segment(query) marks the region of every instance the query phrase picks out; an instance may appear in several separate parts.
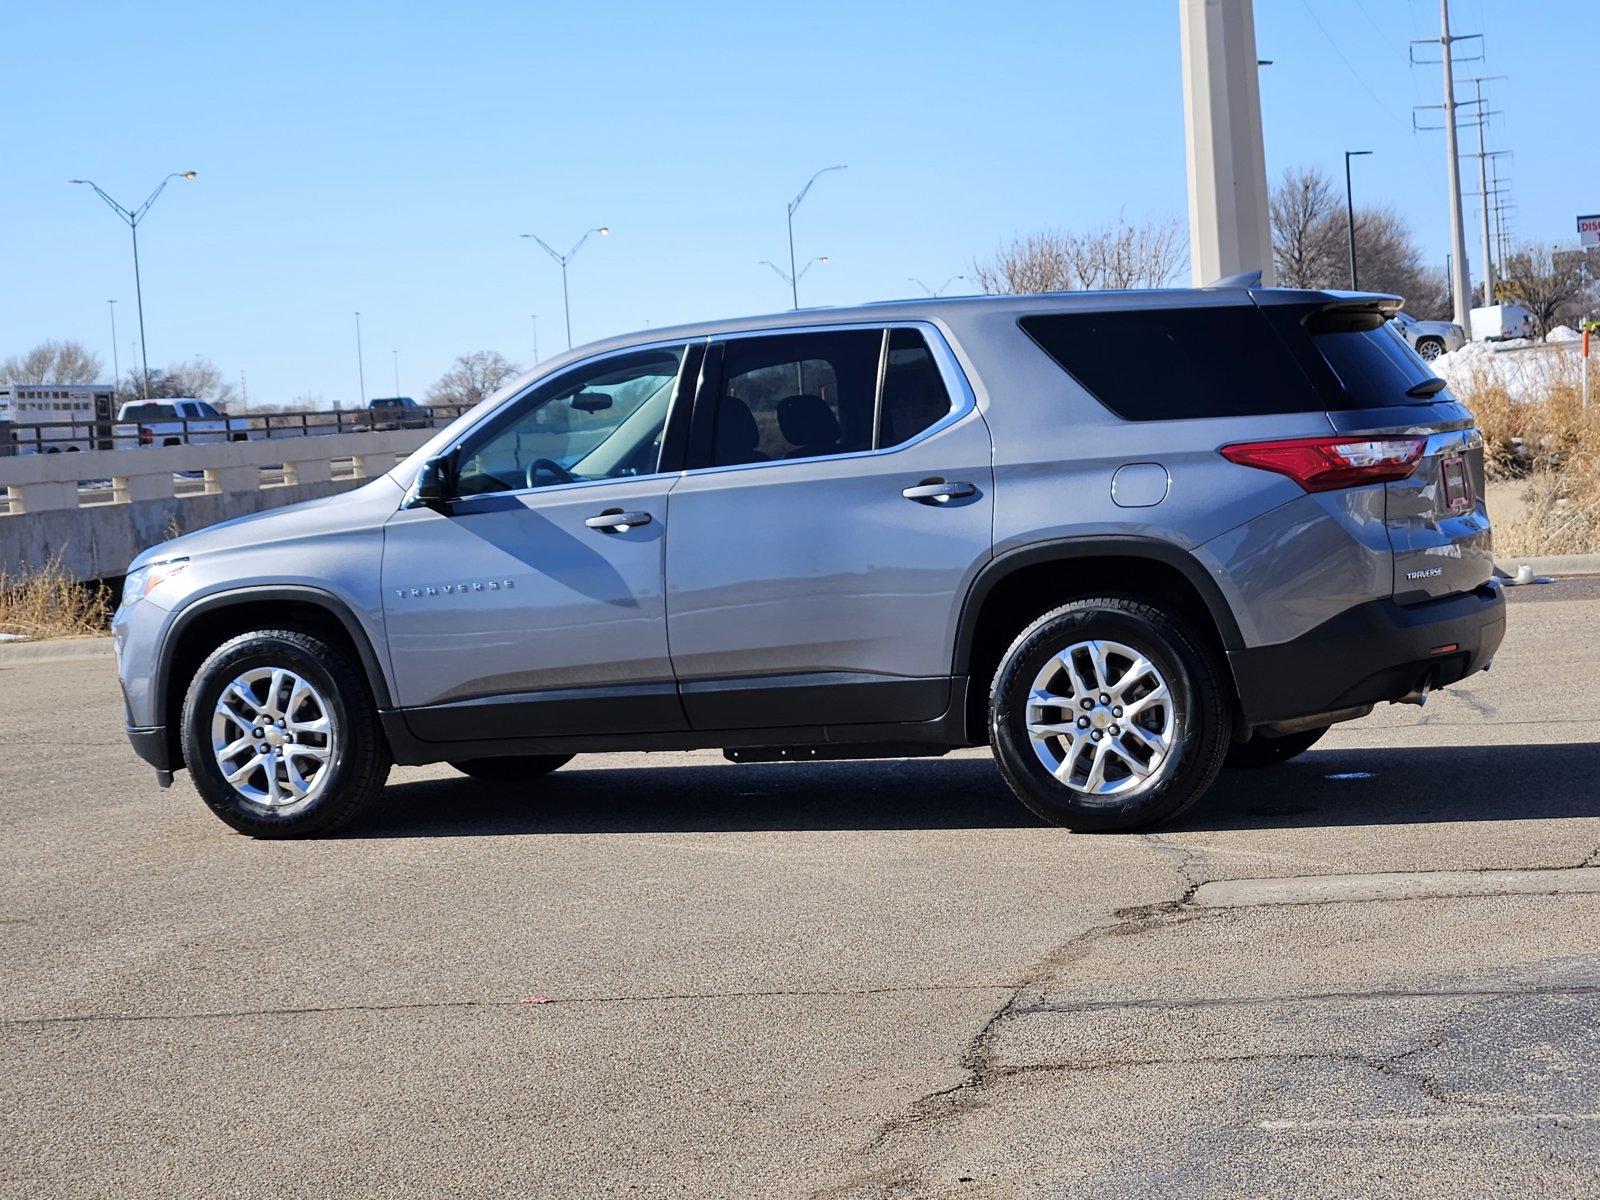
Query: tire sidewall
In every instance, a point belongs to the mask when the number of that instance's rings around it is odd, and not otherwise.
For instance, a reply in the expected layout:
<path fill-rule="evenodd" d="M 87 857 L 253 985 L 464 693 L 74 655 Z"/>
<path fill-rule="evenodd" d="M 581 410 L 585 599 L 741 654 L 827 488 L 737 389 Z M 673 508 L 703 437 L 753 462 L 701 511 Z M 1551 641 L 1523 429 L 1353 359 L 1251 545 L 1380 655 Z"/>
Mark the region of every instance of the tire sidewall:
<path fill-rule="evenodd" d="M 339 821 L 347 812 L 352 781 L 355 737 L 360 736 L 359 719 L 343 686 L 322 659 L 301 643 L 269 634 L 253 634 L 225 643 L 202 664 L 191 684 L 183 710 L 183 743 L 186 763 L 205 802 L 218 817 L 237 830 L 257 836 L 291 836 L 317 832 Z M 225 778 L 212 750 L 210 728 L 214 710 L 224 688 L 241 673 L 259 667 L 286 667 L 309 681 L 327 703 L 335 732 L 333 752 L 325 769 L 330 776 L 313 802 L 286 815 L 254 803 L 239 794 Z"/>
<path fill-rule="evenodd" d="M 1208 730 L 1196 684 L 1201 666 L 1192 647 L 1170 627 L 1124 609 L 1085 604 L 1047 614 L 1026 631 L 1003 659 L 994 684 L 991 701 L 991 738 L 1003 773 L 1030 808 L 1044 818 L 1082 831 L 1113 830 L 1152 823 L 1186 806 L 1196 783 L 1194 765 Z M 1157 786 L 1124 799 L 1112 797 L 1105 802 L 1092 803 L 1057 780 L 1036 755 L 1026 729 L 1026 705 L 1033 681 L 1048 659 L 1072 643 L 1096 639 L 1118 641 L 1145 654 L 1166 679 L 1175 707 L 1170 766 Z"/>

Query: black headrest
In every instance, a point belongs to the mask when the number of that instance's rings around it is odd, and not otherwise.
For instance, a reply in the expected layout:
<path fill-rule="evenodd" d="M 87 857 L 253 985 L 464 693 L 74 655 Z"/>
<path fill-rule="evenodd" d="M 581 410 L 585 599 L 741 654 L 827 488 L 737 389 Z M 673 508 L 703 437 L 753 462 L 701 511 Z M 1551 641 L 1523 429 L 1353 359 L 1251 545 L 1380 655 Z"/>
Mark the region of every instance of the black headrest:
<path fill-rule="evenodd" d="M 748 405 L 736 396 L 725 396 L 717 409 L 715 429 L 715 452 L 718 463 L 746 461 L 760 443 L 759 429 Z"/>
<path fill-rule="evenodd" d="M 797 447 L 826 446 L 838 443 L 841 432 L 837 418 L 825 400 L 813 394 L 790 395 L 777 405 L 778 425 L 785 439 Z"/>

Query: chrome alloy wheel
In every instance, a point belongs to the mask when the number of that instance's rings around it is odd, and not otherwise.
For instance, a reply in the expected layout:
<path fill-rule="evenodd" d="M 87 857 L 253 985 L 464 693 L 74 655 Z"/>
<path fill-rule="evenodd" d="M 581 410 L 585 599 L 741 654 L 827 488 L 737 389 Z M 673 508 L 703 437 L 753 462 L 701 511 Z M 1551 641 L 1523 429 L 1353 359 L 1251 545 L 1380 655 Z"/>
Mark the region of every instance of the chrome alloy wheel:
<path fill-rule="evenodd" d="M 1176 715 L 1168 683 L 1147 656 L 1115 641 L 1095 640 L 1075 643 L 1049 659 L 1035 676 L 1026 707 L 1026 731 L 1037 758 L 1060 783 L 1087 797 L 1125 797 L 1153 787 L 1171 761 Z"/>
<path fill-rule="evenodd" d="M 307 804 L 320 793 L 330 774 L 330 763 L 337 733 L 329 705 L 308 681 L 286 668 L 262 667 L 248 670 L 231 681 L 223 690 L 214 710 L 211 733 L 214 756 L 224 778 L 243 798 L 281 812 Z"/>

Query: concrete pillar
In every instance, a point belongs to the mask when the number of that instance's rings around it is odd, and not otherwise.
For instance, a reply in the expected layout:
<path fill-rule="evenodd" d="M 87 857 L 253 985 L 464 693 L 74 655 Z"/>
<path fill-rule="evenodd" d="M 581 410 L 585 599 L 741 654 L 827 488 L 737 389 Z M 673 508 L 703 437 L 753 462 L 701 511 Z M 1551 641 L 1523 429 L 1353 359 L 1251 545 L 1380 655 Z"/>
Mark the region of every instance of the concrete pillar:
<path fill-rule="evenodd" d="M 157 473 L 113 477 L 113 498 L 115 503 L 131 503 L 137 501 L 171 499 L 174 494 L 173 476 L 169 470 Z"/>
<path fill-rule="evenodd" d="M 331 482 L 331 461 L 325 457 L 284 463 L 284 484 L 289 485 L 316 484 Z"/>
<path fill-rule="evenodd" d="M 1179 0 L 1186 132 L 1192 280 L 1197 287 L 1232 274 L 1261 270 L 1263 284 L 1273 283 L 1270 221 L 1261 118 L 1252 0 Z"/>

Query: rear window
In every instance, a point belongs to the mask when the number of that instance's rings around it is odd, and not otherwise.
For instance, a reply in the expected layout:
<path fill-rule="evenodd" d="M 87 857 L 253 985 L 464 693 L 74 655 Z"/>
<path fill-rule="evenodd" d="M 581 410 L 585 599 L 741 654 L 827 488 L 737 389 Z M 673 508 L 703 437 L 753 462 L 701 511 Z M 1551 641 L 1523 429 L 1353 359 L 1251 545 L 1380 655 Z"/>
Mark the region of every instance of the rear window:
<path fill-rule="evenodd" d="M 1379 312 L 1371 308 L 1338 308 L 1323 304 L 1315 306 L 1276 304 L 1052 315 L 1021 318 L 1020 325 L 1056 362 L 1121 418 L 1133 421 L 1245 416 L 1304 411 L 1344 411 L 1431 402 L 1406 395 L 1408 389 L 1434 376 Z"/>
<path fill-rule="evenodd" d="M 1433 374 L 1396 331 L 1385 326 L 1368 331 L 1316 332 L 1313 320 L 1311 340 L 1347 395 L 1354 398 L 1356 407 L 1419 403 L 1418 399 L 1405 395 L 1408 389 L 1433 378 Z"/>
<path fill-rule="evenodd" d="M 1020 318 L 1020 326 L 1053 360 L 1120 418 L 1136 421 L 1243 416 L 1324 409 L 1325 403 L 1294 357 L 1254 304 L 1041 315 Z"/>
<path fill-rule="evenodd" d="M 141 403 L 128 406 L 123 415 L 125 421 L 136 421 L 169 420 L 176 419 L 178 415 L 175 406 L 168 404 Z"/>

